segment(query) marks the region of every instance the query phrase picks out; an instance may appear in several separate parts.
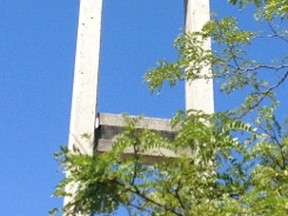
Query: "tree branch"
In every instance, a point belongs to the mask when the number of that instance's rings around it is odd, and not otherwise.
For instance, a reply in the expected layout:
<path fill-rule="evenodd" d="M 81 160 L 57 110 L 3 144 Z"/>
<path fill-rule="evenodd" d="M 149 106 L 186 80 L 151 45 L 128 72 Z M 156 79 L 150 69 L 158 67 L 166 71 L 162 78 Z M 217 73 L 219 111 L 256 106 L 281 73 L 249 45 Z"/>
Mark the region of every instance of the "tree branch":
<path fill-rule="evenodd" d="M 184 215 L 178 212 L 174 209 L 164 205 L 149 197 L 140 191 L 138 187 L 135 185 L 129 185 L 133 187 L 134 188 L 129 187 L 127 188 L 128 187 L 124 184 L 118 181 L 115 182 L 122 187 L 126 188 L 126 191 L 128 191 L 138 196 L 148 202 L 156 206 L 164 209 L 165 211 L 170 212 L 178 216 L 184 216 Z"/>
<path fill-rule="evenodd" d="M 284 75 L 275 85 L 270 87 L 270 88 L 265 91 L 260 93 L 262 95 L 255 104 L 250 107 L 243 113 L 239 116 L 237 117 L 240 119 L 242 118 L 252 110 L 259 106 L 262 101 L 267 97 L 267 95 L 275 89 L 279 87 L 286 79 L 288 76 L 288 70 Z"/>

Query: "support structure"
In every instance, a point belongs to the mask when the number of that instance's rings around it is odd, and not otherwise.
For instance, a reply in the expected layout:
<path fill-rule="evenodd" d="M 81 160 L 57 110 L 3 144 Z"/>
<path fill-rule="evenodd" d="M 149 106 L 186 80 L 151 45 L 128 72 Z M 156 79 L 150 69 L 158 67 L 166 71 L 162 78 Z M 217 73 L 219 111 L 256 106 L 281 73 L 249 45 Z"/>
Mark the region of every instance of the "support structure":
<path fill-rule="evenodd" d="M 103 113 L 99 113 L 98 119 L 100 124 L 96 130 L 96 141 L 97 151 L 101 153 L 108 151 L 112 148 L 113 144 L 113 140 L 115 136 L 119 135 L 123 130 L 125 126 L 125 122 L 123 116 L 119 115 Z M 152 118 L 143 118 L 134 126 L 140 130 L 144 128 L 150 130 L 157 132 L 160 135 L 169 139 L 173 139 L 176 135 L 178 130 L 177 128 L 171 128 L 170 120 L 166 119 Z M 142 154 L 140 159 L 146 164 L 152 164 L 158 161 L 163 160 L 163 157 L 168 157 L 172 158 L 178 156 L 173 152 L 167 149 L 157 148 L 159 149 L 153 149 Z M 134 154 L 134 150 L 131 146 L 131 148 L 126 148 L 121 157 L 125 159 L 128 156 Z M 133 117 L 134 116 L 128 116 Z"/>
<path fill-rule="evenodd" d="M 124 125 L 122 118 L 118 115 L 108 114 L 101 114 L 97 115 L 98 87 L 100 49 L 101 33 L 102 7 L 103 0 L 80 0 L 79 22 L 78 31 L 73 90 L 71 114 L 69 138 L 69 150 L 79 149 L 84 154 L 92 155 L 96 144 L 98 152 L 104 152 L 110 149 L 113 144 L 113 138 L 117 133 L 121 132 Z M 212 80 L 197 80 L 190 83 L 186 82 L 185 94 L 186 110 L 193 109 L 201 110 L 207 113 L 213 113 L 214 109 L 213 90 L 213 85 Z M 188 32 L 200 30 L 204 24 L 209 20 L 209 0 L 185 0 L 185 31 Z M 147 128 L 158 132 L 169 137 L 174 136 L 177 132 L 170 127 L 168 120 L 151 118 L 145 118 L 140 123 L 139 128 Z M 152 152 L 148 152 L 144 155 L 148 161 L 155 161 L 162 157 L 176 157 L 171 152 L 159 149 Z M 66 192 L 75 193 L 75 185 L 71 183 Z M 207 41 L 203 48 L 210 49 L 210 41 Z M 203 74 L 209 74 L 210 72 L 208 68 L 203 68 Z M 68 203 L 72 198 L 66 197 L 64 201 L 64 205 Z M 89 140 L 80 138 L 85 134 L 90 138 Z M 129 154 L 134 153 L 130 148 L 125 153 Z"/>
<path fill-rule="evenodd" d="M 93 154 L 94 143 L 95 121 L 97 110 L 98 92 L 98 82 L 100 51 L 101 32 L 102 12 L 102 0 L 81 0 L 80 5 L 78 25 L 78 30 L 75 63 L 74 76 L 73 91 L 71 113 L 68 148 L 73 151 L 75 148 L 80 150 L 83 153 L 91 155 Z M 75 184 L 71 184 L 65 189 L 74 195 L 75 188 Z M 64 206 L 71 201 L 72 197 L 65 197 L 64 202 Z M 85 133 L 90 139 L 81 139 Z"/>
<path fill-rule="evenodd" d="M 194 109 L 197 110 L 201 110 L 206 113 L 214 113 L 214 105 L 213 84 L 213 80 L 199 79 L 191 82 L 187 81 L 185 85 L 185 98 L 186 110 Z M 210 13 L 209 0 L 185 0 L 185 12 L 186 10 L 185 19 L 185 32 L 191 32 L 200 31 L 205 23 L 210 20 Z M 202 75 L 208 75 L 212 73 L 209 68 L 204 66 L 201 71 Z M 203 49 L 209 50 L 211 47 L 211 42 L 209 38 L 203 45 Z"/>
<path fill-rule="evenodd" d="M 73 90 L 69 139 L 69 149 L 73 150 L 73 146 L 79 149 L 83 152 L 90 155 L 93 153 L 93 139 L 95 124 L 95 119 L 97 111 L 98 91 L 99 64 L 100 54 L 101 29 L 102 11 L 102 0 L 81 0 L 80 4 L 79 18 L 75 64 Z M 91 136 L 91 141 L 83 144 L 83 139 L 80 140 L 84 133 Z"/>

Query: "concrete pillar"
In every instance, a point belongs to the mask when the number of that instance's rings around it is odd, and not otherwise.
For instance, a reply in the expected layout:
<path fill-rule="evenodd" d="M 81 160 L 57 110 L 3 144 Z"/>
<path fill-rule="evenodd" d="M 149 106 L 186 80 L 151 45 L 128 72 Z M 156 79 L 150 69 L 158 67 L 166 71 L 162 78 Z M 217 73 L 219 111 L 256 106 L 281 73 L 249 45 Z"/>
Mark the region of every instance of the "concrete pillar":
<path fill-rule="evenodd" d="M 68 148 L 73 151 L 74 147 L 78 149 L 83 153 L 92 155 L 94 146 L 93 147 L 95 124 L 95 119 L 97 111 L 97 98 L 99 67 L 100 46 L 101 32 L 102 0 L 80 0 L 80 4 L 78 29 L 74 76 L 73 91 L 72 102 Z M 73 193 L 75 187 L 72 183 L 67 189 L 67 192 Z M 71 198 L 65 196 L 64 205 L 68 203 Z M 89 140 L 81 138 L 85 134 L 90 136 Z"/>
<path fill-rule="evenodd" d="M 75 63 L 73 92 L 70 124 L 69 141 L 69 149 L 73 150 L 73 146 L 90 155 L 93 153 L 93 146 L 89 143 L 85 142 L 85 139 L 81 139 L 82 134 L 88 134 L 92 136 L 90 141 L 93 141 L 94 130 L 95 126 L 95 116 L 97 112 L 97 97 L 99 69 L 100 44 L 101 32 L 102 1 L 102 0 L 81 0 L 80 5 L 78 31 Z"/>
<path fill-rule="evenodd" d="M 190 82 L 186 81 L 185 88 L 185 96 L 186 110 L 194 109 L 201 110 L 206 113 L 214 113 L 214 105 L 213 84 L 213 80 L 200 79 Z M 209 0 L 185 0 L 185 32 L 189 32 L 200 31 L 205 23 L 209 21 L 210 17 Z M 211 72 L 208 67 L 203 67 L 201 73 L 204 75 L 209 75 Z M 210 49 L 211 45 L 210 39 L 204 43 L 204 49 Z"/>

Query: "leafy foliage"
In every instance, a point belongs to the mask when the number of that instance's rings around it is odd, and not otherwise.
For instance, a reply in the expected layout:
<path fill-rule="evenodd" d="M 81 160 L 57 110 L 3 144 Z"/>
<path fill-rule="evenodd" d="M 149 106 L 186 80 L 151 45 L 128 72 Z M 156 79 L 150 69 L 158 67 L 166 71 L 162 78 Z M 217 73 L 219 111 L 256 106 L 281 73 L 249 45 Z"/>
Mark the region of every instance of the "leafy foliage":
<path fill-rule="evenodd" d="M 130 215 L 258 215 L 286 215 L 288 210 L 288 135 L 287 124 L 281 115 L 279 122 L 278 112 L 280 101 L 277 92 L 286 81 L 288 74 L 288 55 L 279 56 L 277 50 L 272 50 L 279 60 L 256 60 L 250 55 L 251 47 L 260 42 L 261 44 L 276 40 L 287 51 L 288 35 L 287 25 L 288 5 L 287 0 L 229 0 L 230 3 L 243 9 L 253 6 L 255 10 L 254 21 L 260 23 L 263 28 L 258 31 L 241 29 L 235 17 L 214 18 L 198 32 L 184 34 L 175 40 L 174 45 L 179 54 L 175 62 L 161 61 L 144 76 L 151 92 L 160 91 L 163 84 L 167 82 L 172 86 L 184 80 L 193 80 L 201 78 L 212 79 L 221 83 L 221 91 L 231 97 L 240 91 L 243 101 L 234 109 L 209 115 L 193 109 L 187 112 L 179 111 L 170 124 L 178 130 L 176 137 L 169 139 L 147 129 L 140 130 L 135 127 L 139 119 L 125 117 L 127 123 L 123 133 L 116 137 L 112 150 L 101 154 L 96 151 L 93 156 L 84 155 L 77 151 L 69 151 L 65 148 L 55 155 L 63 169 L 70 174 L 56 187 L 54 195 L 58 197 L 73 196 L 72 201 L 63 208 L 67 216 L 79 213 L 95 214 L 99 213 L 112 214 L 121 206 L 126 208 Z M 178 157 L 170 157 L 149 165 L 144 163 L 143 154 L 158 148 L 167 149 Z M 202 44 L 211 38 L 214 46 L 214 50 L 204 50 Z M 212 75 L 203 76 L 200 72 L 203 67 L 210 67 Z M 67 194 L 65 188 L 74 183 L 75 195 Z M 134 153 L 124 158 L 122 153 L 128 148 L 132 148 Z"/>

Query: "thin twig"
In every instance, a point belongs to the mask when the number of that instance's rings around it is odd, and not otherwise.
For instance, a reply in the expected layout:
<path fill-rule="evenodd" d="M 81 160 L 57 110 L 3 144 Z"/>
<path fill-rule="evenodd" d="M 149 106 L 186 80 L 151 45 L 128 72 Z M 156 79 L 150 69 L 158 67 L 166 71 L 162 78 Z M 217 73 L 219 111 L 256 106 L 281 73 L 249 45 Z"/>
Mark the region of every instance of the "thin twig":
<path fill-rule="evenodd" d="M 177 187 L 175 191 L 175 195 L 182 209 L 185 210 L 185 206 L 181 199 L 180 195 L 179 194 L 180 186 L 180 182 L 179 180 Z"/>
<path fill-rule="evenodd" d="M 240 119 L 242 118 L 248 113 L 252 110 L 259 106 L 262 101 L 267 97 L 267 95 L 275 89 L 279 87 L 286 79 L 288 76 L 288 70 L 281 79 L 276 84 L 265 91 L 260 93 L 262 95 L 254 105 L 250 107 L 243 113 L 239 116 L 237 117 Z"/>

